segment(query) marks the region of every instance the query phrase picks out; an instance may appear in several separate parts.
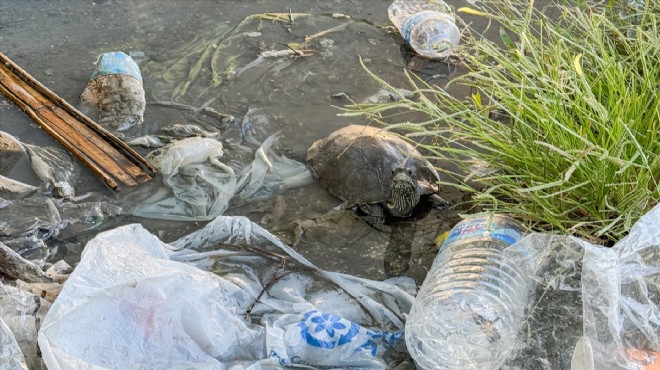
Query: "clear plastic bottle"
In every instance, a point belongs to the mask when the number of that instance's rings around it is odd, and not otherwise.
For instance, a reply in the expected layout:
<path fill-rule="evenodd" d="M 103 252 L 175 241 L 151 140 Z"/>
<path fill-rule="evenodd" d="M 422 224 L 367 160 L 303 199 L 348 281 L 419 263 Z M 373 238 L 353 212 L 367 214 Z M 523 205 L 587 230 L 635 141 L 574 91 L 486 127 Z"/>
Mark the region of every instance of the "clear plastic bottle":
<path fill-rule="evenodd" d="M 449 232 L 417 296 L 407 320 L 405 328 L 405 339 L 409 352 L 420 369 L 499 369 L 511 353 L 527 302 L 527 298 L 531 282 L 525 263 L 518 264 L 508 257 L 519 257 L 526 262 L 529 256 L 525 250 L 514 249 L 514 253 L 504 255 L 502 251 L 520 239 L 523 233 L 522 226 L 512 219 L 501 215 L 490 215 L 463 220 Z"/>
<path fill-rule="evenodd" d="M 450 56 L 454 46 L 458 44 L 460 39 L 460 32 L 455 23 L 455 19 L 450 10 L 449 6 L 442 0 L 433 1 L 429 0 L 395 0 L 390 6 L 388 10 L 389 17 L 404 39 L 419 55 L 432 59 L 441 59 Z"/>

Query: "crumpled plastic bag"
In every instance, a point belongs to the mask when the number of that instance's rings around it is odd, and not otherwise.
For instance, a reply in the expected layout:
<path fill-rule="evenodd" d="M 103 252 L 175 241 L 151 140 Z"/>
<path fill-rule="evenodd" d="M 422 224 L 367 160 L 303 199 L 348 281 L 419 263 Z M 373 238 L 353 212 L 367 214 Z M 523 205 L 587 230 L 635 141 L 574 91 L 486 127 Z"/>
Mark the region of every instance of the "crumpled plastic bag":
<path fill-rule="evenodd" d="M 152 152 L 148 156 L 163 176 L 164 188 L 147 188 L 148 195 L 132 210 L 133 215 L 149 218 L 172 220 L 205 221 L 211 220 L 225 212 L 236 195 L 244 201 L 264 199 L 287 189 L 311 183 L 313 178 L 306 165 L 276 153 L 274 149 L 281 135 L 276 133 L 268 137 L 255 152 L 253 162 L 246 166 L 232 160 L 231 166 L 220 161 L 224 151 L 222 143 L 214 139 L 196 137 L 180 140 Z"/>
<path fill-rule="evenodd" d="M 75 196 L 75 191 L 73 185 L 79 174 L 79 169 L 73 159 L 72 155 L 63 149 L 52 147 L 42 147 L 34 145 L 24 144 L 30 159 L 31 165 L 35 173 L 41 180 L 46 191 L 56 197 L 70 199 Z"/>
<path fill-rule="evenodd" d="M 204 368 L 213 369 L 279 369 L 285 366 L 324 368 L 385 368 L 384 355 L 390 351 L 400 351 L 404 314 L 411 308 L 413 281 L 378 282 L 320 270 L 268 232 L 246 218 L 219 216 L 204 228 L 167 245 L 138 225 L 129 225 L 99 234 L 86 245 L 80 263 L 68 279 L 44 321 L 39 336 L 39 344 L 47 367 L 62 369 L 99 368 L 138 368 L 161 369 Z M 216 273 L 210 273 L 194 266 L 206 268 Z"/>
<path fill-rule="evenodd" d="M 29 369 L 34 370 L 43 368 L 37 345 L 37 333 L 50 305 L 46 300 L 27 292 L 11 286 L 0 284 L 0 369 Z"/>
<path fill-rule="evenodd" d="M 502 369 L 569 369 L 576 370 L 619 369 L 635 370 L 652 369 L 660 364 L 660 204 L 638 220 L 627 236 L 610 248 L 594 245 L 574 237 L 539 234 L 531 234 L 509 248 L 519 251 L 526 250 L 533 256 L 532 265 L 533 277 L 536 287 L 530 299 L 527 316 L 517 337 L 516 353 Z"/>
<path fill-rule="evenodd" d="M 655 364 L 660 367 L 660 205 L 656 207 L 637 222 L 627 236 L 610 249 L 587 245 L 583 262 L 582 289 L 584 324 L 584 336 L 588 338 L 594 351 L 594 362 L 597 369 L 639 369 L 641 365 Z"/>
<path fill-rule="evenodd" d="M 268 137 L 256 152 L 254 161 L 243 172 L 238 187 L 242 189 L 239 194 L 242 199 L 253 200 L 267 199 L 275 194 L 288 189 L 309 184 L 314 181 L 314 177 L 304 164 L 281 155 L 274 155 L 272 149 L 273 145 L 277 143 L 281 135 L 279 132 Z"/>
<path fill-rule="evenodd" d="M 2 363 L 0 368 L 4 370 L 28 370 L 23 354 L 13 334 L 3 321 L 4 320 L 0 319 L 0 358 L 2 358 Z"/>
<path fill-rule="evenodd" d="M 54 237 L 66 238 L 99 227 L 124 212 L 122 208 L 112 204 L 100 194 L 89 193 L 69 200 L 38 196 L 23 199 L 9 200 L 0 198 L 0 241 L 13 249 L 27 259 L 41 266 L 51 256 L 51 249 L 43 242 Z"/>

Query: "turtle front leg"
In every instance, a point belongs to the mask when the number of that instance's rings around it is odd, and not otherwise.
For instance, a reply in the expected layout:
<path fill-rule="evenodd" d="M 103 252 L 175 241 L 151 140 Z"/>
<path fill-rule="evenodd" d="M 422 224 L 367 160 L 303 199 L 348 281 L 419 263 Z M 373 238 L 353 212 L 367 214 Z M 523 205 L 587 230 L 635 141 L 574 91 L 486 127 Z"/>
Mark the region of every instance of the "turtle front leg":
<path fill-rule="evenodd" d="M 429 195 L 428 198 L 431 203 L 433 207 L 439 210 L 443 210 L 451 206 L 453 204 L 452 203 L 442 198 L 438 195 L 434 193 Z"/>
<path fill-rule="evenodd" d="M 385 222 L 386 218 L 386 214 L 384 208 L 379 204 L 360 204 L 356 206 L 358 210 L 365 214 L 360 217 L 370 226 L 377 230 L 382 231 L 387 231 L 383 226 Z"/>

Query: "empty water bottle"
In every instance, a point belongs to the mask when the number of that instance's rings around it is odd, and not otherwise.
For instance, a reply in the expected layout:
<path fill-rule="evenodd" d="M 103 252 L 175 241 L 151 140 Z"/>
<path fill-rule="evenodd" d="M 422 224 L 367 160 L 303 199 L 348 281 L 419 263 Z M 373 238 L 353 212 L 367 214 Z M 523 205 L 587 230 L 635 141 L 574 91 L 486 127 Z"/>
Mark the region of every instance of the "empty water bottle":
<path fill-rule="evenodd" d="M 447 58 L 452 53 L 453 47 L 459 43 L 461 33 L 455 23 L 455 19 L 450 10 L 449 6 L 442 0 L 395 0 L 388 9 L 389 18 L 399 31 L 406 42 L 421 56 L 433 59 Z"/>
<path fill-rule="evenodd" d="M 509 248 L 506 254 L 502 251 L 518 241 L 524 232 L 522 226 L 512 219 L 501 215 L 490 215 L 463 220 L 449 232 L 416 298 L 405 326 L 405 339 L 410 354 L 420 369 L 499 369 L 511 353 L 526 305 L 531 279 L 524 265 L 514 262 L 519 257 L 528 262 L 529 256 L 525 250 Z"/>

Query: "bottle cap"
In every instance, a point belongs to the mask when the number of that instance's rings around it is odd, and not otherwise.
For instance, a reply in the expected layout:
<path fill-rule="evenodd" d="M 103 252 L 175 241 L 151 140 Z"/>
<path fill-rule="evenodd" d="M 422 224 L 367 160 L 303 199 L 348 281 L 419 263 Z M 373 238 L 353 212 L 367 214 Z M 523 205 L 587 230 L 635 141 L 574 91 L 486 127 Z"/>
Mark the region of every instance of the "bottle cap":
<path fill-rule="evenodd" d="M 118 74 L 131 76 L 141 81 L 142 81 L 140 70 L 136 62 L 128 55 L 122 52 L 109 52 L 100 55 L 96 63 L 96 69 L 90 79 L 95 79 L 103 75 L 109 75 Z"/>

